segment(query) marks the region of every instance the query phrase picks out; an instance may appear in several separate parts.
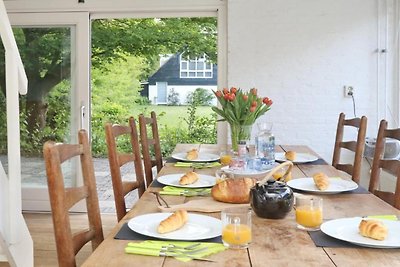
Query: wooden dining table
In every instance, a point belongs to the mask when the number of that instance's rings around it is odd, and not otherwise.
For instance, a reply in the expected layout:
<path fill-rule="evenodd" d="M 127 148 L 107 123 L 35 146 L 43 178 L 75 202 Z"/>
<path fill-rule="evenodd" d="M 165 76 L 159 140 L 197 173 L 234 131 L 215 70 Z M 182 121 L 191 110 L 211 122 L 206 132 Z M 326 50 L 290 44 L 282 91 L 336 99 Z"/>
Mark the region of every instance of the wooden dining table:
<path fill-rule="evenodd" d="M 295 214 L 293 210 L 283 219 L 265 219 L 258 217 L 253 213 L 252 218 L 253 238 L 249 248 L 238 250 L 230 249 L 208 256 L 216 262 L 208 262 L 193 260 L 188 263 L 182 262 L 172 257 L 158 257 L 127 254 L 123 251 L 128 242 L 138 242 L 134 240 L 118 240 L 114 237 L 125 223 L 136 216 L 144 214 L 160 212 L 155 196 L 150 192 L 162 189 L 150 186 L 139 200 L 92 254 L 88 258 L 82 266 L 139 266 L 143 267 L 148 266 L 154 267 L 163 266 L 292 266 L 400 266 L 400 249 L 382 249 L 357 246 L 344 247 L 330 246 L 317 247 L 308 232 L 296 228 Z M 323 198 L 323 213 L 324 221 L 341 218 L 374 215 L 393 215 L 400 216 L 400 211 L 368 192 L 363 193 L 346 193 L 318 195 Z M 317 163 L 295 164 L 292 173 L 293 179 L 311 176 L 317 172 L 323 172 L 330 176 L 339 176 L 345 179 L 351 179 L 348 175 L 337 170 L 321 159 Z M 220 149 L 219 145 L 203 144 L 199 145 L 189 144 L 178 144 L 173 153 L 184 152 L 196 147 L 200 153 L 210 153 L 219 154 Z M 192 168 L 175 167 L 173 162 L 167 162 L 158 175 L 158 177 L 162 175 L 186 172 Z M 289 146 L 281 145 L 276 147 L 277 152 L 292 150 L 299 152 L 309 153 L 319 157 L 312 149 L 306 146 Z M 204 198 L 209 196 L 190 197 L 178 196 L 163 196 L 169 204 L 179 204 L 198 198 Z M 194 169 L 201 174 L 214 175 L 216 170 L 221 167 Z M 203 214 L 220 218 L 220 212 Z"/>

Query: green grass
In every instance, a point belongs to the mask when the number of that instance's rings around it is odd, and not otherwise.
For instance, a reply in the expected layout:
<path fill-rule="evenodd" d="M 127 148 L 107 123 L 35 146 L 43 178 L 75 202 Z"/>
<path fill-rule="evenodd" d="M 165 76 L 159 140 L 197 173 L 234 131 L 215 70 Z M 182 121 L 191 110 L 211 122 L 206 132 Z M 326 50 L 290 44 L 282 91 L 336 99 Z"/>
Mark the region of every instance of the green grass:
<path fill-rule="evenodd" d="M 183 118 L 188 118 L 188 111 L 187 106 L 175 106 L 153 105 L 148 106 L 140 106 L 130 112 L 135 118 L 141 113 L 148 115 L 152 111 L 156 111 L 158 124 L 162 126 L 166 125 L 169 127 L 186 127 L 187 125 Z M 198 106 L 196 114 L 198 116 L 210 116 L 213 112 L 210 106 Z M 163 115 L 159 115 L 163 112 L 166 114 Z"/>

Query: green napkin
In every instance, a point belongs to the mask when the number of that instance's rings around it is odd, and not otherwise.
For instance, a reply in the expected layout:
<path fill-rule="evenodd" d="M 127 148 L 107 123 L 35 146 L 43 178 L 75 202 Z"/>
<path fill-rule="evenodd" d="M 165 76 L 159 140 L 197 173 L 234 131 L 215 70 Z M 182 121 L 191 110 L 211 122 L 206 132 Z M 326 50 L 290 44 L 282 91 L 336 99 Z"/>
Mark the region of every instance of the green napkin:
<path fill-rule="evenodd" d="M 125 249 L 125 253 L 132 254 L 136 254 L 152 256 L 171 256 L 179 260 L 184 262 L 188 262 L 194 259 L 201 259 L 205 257 L 225 250 L 226 248 L 223 244 L 219 243 L 203 242 L 169 241 L 154 241 L 148 240 L 143 242 L 137 243 L 130 242 Z M 186 248 L 191 246 L 193 247 L 190 249 L 184 249 Z"/>
<path fill-rule="evenodd" d="M 173 165 L 176 167 L 192 167 L 198 169 L 205 168 L 209 168 L 221 166 L 221 163 L 217 162 L 203 163 L 205 162 L 178 162 Z"/>
<path fill-rule="evenodd" d="M 371 216 L 367 216 L 367 218 L 371 218 L 380 219 L 388 220 L 397 221 L 398 219 L 396 215 L 369 215 Z"/>
<path fill-rule="evenodd" d="M 209 195 L 211 192 L 211 188 L 186 188 L 170 186 L 164 186 L 162 190 L 159 193 L 159 194 L 164 195 L 169 195 L 194 196 L 198 196 Z"/>

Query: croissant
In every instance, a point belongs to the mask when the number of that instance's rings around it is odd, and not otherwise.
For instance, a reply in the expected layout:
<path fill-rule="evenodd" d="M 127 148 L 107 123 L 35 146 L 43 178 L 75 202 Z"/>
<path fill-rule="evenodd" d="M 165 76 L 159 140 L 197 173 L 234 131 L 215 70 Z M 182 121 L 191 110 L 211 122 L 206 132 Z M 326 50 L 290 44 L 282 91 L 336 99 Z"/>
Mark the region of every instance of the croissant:
<path fill-rule="evenodd" d="M 328 189 L 329 185 L 329 179 L 327 175 L 321 172 L 313 175 L 313 179 L 315 184 L 320 191 L 324 191 Z"/>
<path fill-rule="evenodd" d="M 388 232 L 388 228 L 380 221 L 374 220 L 361 220 L 360 224 L 359 225 L 359 232 L 362 236 L 378 240 L 384 240 L 387 236 Z"/>
<path fill-rule="evenodd" d="M 189 151 L 188 150 L 186 157 L 189 160 L 194 160 L 198 158 L 198 153 L 197 149 L 193 149 Z"/>
<path fill-rule="evenodd" d="M 158 233 L 162 234 L 174 231 L 180 228 L 186 223 L 188 219 L 188 215 L 186 210 L 178 210 L 162 221 L 160 223 L 157 229 Z"/>
<path fill-rule="evenodd" d="M 180 178 L 179 183 L 181 185 L 186 185 L 195 183 L 199 178 L 198 174 L 194 172 L 190 171 L 192 172 L 188 172 Z"/>
<path fill-rule="evenodd" d="M 294 161 L 296 158 L 296 152 L 294 151 L 289 151 L 285 152 L 285 158 L 290 161 Z"/>
<path fill-rule="evenodd" d="M 250 198 L 249 193 L 250 195 L 250 190 L 256 183 L 256 179 L 248 178 L 236 178 L 234 179 L 227 179 L 220 182 L 213 186 L 211 190 L 211 194 L 214 199 L 221 202 L 234 203 L 238 204 L 245 203 L 249 203 Z"/>

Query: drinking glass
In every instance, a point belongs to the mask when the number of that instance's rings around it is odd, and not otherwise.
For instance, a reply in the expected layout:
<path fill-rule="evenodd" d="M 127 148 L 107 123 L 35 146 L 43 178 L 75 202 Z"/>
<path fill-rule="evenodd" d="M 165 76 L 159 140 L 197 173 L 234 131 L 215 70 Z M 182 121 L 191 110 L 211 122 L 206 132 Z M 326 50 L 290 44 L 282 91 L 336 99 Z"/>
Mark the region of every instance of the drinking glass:
<path fill-rule="evenodd" d="M 232 152 L 228 149 L 223 149 L 220 153 L 220 161 L 222 165 L 229 165 L 231 163 L 232 157 Z"/>
<path fill-rule="evenodd" d="M 321 224 L 323 220 L 323 202 L 322 198 L 313 196 L 300 196 L 295 198 L 295 210 L 297 226 L 300 229 L 310 231 L 314 231 L 319 230 Z"/>
<path fill-rule="evenodd" d="M 222 226 L 222 240 L 224 245 L 229 248 L 236 249 L 244 249 L 248 247 L 252 240 L 252 231 L 251 214 L 251 210 L 247 207 L 239 207 L 235 208 L 230 208 L 226 209 L 221 212 Z"/>

